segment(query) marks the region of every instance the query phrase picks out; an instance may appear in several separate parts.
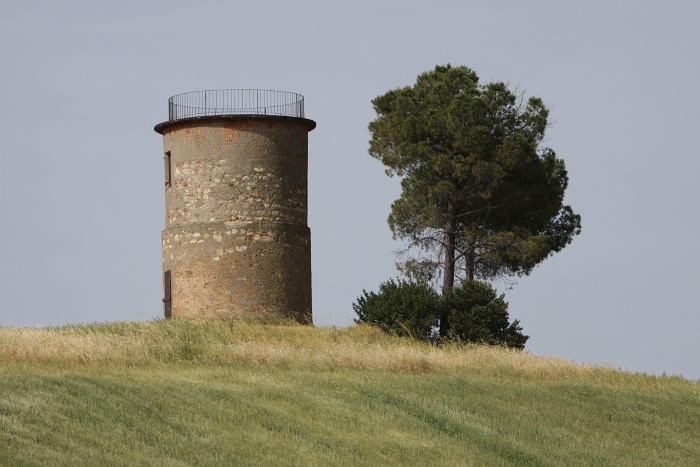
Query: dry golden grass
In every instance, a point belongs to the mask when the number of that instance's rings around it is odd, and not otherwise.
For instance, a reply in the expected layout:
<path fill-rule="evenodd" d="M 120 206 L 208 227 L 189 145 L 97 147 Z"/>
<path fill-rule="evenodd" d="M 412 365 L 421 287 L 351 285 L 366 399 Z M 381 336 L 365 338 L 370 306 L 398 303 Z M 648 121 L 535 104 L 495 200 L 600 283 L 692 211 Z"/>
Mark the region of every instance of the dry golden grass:
<path fill-rule="evenodd" d="M 316 328 L 286 323 L 222 320 L 173 320 L 152 322 L 101 324 L 52 328 L 0 328 L 0 447 L 0 465 L 470 465 L 698 465 L 697 427 L 700 422 L 700 384 L 677 378 L 653 377 L 495 347 L 449 345 L 437 347 L 414 340 L 389 336 L 372 327 Z"/>
<path fill-rule="evenodd" d="M 191 362 L 234 365 L 258 365 L 321 370 L 379 370 L 416 373 L 429 372 L 486 372 L 503 378 L 535 381 L 583 379 L 589 382 L 605 384 L 634 384 L 655 385 L 658 378 L 640 376 L 612 368 L 577 364 L 561 359 L 537 356 L 521 351 L 481 345 L 448 345 L 439 347 L 409 339 L 389 336 L 375 328 L 363 325 L 340 329 L 311 327 L 284 323 L 225 320 L 173 320 L 135 323 L 119 323 L 47 328 L 0 328 L 0 361 L 7 360 L 39 363 L 96 364 L 123 364 L 132 366 L 178 362 Z M 677 377 L 678 383 L 689 383 Z"/>

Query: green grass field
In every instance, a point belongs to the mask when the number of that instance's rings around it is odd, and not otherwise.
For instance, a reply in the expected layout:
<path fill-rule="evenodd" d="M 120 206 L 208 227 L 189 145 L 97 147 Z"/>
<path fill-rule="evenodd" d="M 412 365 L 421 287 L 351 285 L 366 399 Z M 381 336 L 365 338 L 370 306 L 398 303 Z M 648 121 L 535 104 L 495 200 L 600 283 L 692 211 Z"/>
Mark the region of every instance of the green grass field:
<path fill-rule="evenodd" d="M 270 323 L 174 320 L 170 321 L 29 329 L 0 327 L 0 465 L 159 465 L 565 465 L 700 465 L 700 384 L 681 379 L 633 374 L 608 368 L 579 365 L 500 348 L 447 346 L 442 348 L 388 336 L 364 326 L 339 330 Z"/>

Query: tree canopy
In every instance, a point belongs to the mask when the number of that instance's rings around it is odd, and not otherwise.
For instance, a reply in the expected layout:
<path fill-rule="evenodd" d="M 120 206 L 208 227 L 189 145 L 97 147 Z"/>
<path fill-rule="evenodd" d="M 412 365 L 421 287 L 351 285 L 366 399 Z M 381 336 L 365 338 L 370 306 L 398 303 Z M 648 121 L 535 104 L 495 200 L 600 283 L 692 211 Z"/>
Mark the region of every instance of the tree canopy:
<path fill-rule="evenodd" d="M 502 277 L 527 275 L 547 257 L 568 245 L 581 229 L 581 218 L 563 201 L 569 178 L 564 163 L 553 150 L 542 145 L 548 125 L 548 110 L 541 99 L 534 97 L 527 99 L 500 81 L 481 85 L 477 74 L 469 68 L 446 65 L 421 74 L 414 85 L 392 90 L 372 100 L 377 117 L 369 126 L 371 134 L 369 154 L 384 163 L 388 175 L 401 177 L 402 195 L 393 203 L 388 221 L 394 237 L 407 242 L 399 267 L 408 275 L 422 280 L 442 277 L 443 294 L 454 286 L 456 280 L 492 279 Z"/>

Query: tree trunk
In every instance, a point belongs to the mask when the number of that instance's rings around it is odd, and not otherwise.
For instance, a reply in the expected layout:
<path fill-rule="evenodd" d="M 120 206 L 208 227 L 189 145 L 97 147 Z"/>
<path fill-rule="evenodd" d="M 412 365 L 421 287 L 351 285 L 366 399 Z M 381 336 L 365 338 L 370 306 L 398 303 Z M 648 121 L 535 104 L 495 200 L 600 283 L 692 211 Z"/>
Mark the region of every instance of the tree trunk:
<path fill-rule="evenodd" d="M 456 245 L 455 241 L 456 233 L 456 207 L 453 199 L 449 199 L 447 205 L 446 221 L 444 237 L 445 249 L 442 294 L 446 294 L 453 288 L 455 275 L 455 257 Z M 442 309 L 440 313 L 440 338 L 446 336 L 449 330 L 448 317 L 448 309 Z"/>
<path fill-rule="evenodd" d="M 467 264 L 467 277 L 469 282 L 474 282 L 475 275 L 476 251 L 474 236 L 471 236 L 468 241 L 468 247 L 467 254 L 465 259 Z"/>

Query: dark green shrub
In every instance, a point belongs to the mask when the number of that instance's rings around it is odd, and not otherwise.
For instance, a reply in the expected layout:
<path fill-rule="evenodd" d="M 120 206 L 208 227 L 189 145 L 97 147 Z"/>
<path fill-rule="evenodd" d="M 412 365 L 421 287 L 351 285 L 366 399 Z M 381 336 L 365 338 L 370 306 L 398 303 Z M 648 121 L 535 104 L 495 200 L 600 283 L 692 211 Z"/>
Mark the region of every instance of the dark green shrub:
<path fill-rule="evenodd" d="M 407 335 L 424 340 L 430 339 L 437 321 L 439 302 L 439 296 L 428 284 L 419 282 L 396 281 L 392 279 L 380 285 L 378 293 L 363 291 L 363 295 L 352 306 L 358 317 L 355 322 L 367 323 L 378 327 L 391 334 L 398 335 Z"/>
<path fill-rule="evenodd" d="M 497 296 L 496 292 L 487 282 L 465 281 L 458 287 L 453 288 L 446 294 L 441 297 L 441 305 L 447 308 L 448 324 L 449 328 L 445 337 L 450 341 L 465 342 L 474 342 L 495 345 L 504 345 L 515 348 L 523 349 L 529 336 L 522 335 L 522 330 L 517 319 L 510 325 L 508 311 L 508 303 L 504 301 L 504 295 Z"/>
<path fill-rule="evenodd" d="M 447 331 L 441 334 L 440 340 L 447 341 L 467 343 L 471 342 L 506 346 L 520 349 L 524 348 L 528 336 L 523 335 L 518 321 L 509 324 L 508 305 L 503 295 L 497 296 L 496 291 L 486 282 L 465 282 L 441 296 L 426 283 L 421 282 L 397 281 L 392 279 L 381 284 L 378 293 L 363 291 L 363 295 L 352 306 L 358 317 L 355 322 L 374 325 L 391 334 L 402 336 L 406 335 L 423 340 L 436 341 L 436 329 L 441 325 L 447 326 Z M 446 311 L 447 323 L 439 323 L 439 317 L 442 311 Z"/>

